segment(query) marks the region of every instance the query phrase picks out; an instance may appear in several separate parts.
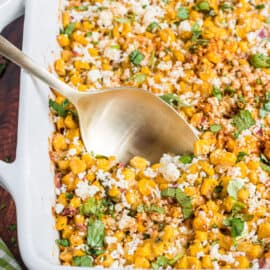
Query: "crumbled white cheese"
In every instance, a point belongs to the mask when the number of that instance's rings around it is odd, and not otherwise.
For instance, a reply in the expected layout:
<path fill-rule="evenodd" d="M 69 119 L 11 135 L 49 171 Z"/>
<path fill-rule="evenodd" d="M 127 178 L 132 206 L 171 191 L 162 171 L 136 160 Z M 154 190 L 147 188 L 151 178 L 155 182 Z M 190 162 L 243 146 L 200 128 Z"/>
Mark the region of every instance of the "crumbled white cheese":
<path fill-rule="evenodd" d="M 137 248 L 137 247 L 141 242 L 142 244 L 142 240 L 138 238 L 138 236 L 137 235 L 133 235 L 133 237 L 132 241 L 128 242 L 127 245 L 128 249 L 128 253 L 129 255 L 133 255 L 135 252 Z"/>
<path fill-rule="evenodd" d="M 96 70 L 90 70 L 87 75 L 88 76 L 88 80 L 91 82 L 95 82 L 102 78 L 102 74 L 99 70 L 95 69 Z"/>
<path fill-rule="evenodd" d="M 60 214 L 63 210 L 64 209 L 64 205 L 59 203 L 58 202 L 55 206 L 55 210 L 56 214 Z"/>
<path fill-rule="evenodd" d="M 117 242 L 117 238 L 115 237 L 110 236 L 106 236 L 105 238 L 105 242 L 108 244 L 112 244 Z"/>
<path fill-rule="evenodd" d="M 112 26 L 113 19 L 113 15 L 111 11 L 109 10 L 104 10 L 100 12 L 98 21 L 97 22 L 100 27 L 105 27 L 107 28 Z"/>
<path fill-rule="evenodd" d="M 131 228 L 131 227 L 135 226 L 136 223 L 134 218 L 127 215 L 128 213 L 128 211 L 126 210 L 124 210 L 123 214 L 118 224 L 120 229 L 122 230 L 127 228 Z"/>
<path fill-rule="evenodd" d="M 191 30 L 191 26 L 189 21 L 187 20 L 182 21 L 179 25 L 179 28 L 178 28 L 180 32 L 190 32 Z"/>
<path fill-rule="evenodd" d="M 169 163 L 165 165 L 161 165 L 160 172 L 164 177 L 167 181 L 172 182 L 176 181 L 180 176 L 180 173 L 176 165 L 172 163 Z"/>
<path fill-rule="evenodd" d="M 108 58 L 112 61 L 117 62 L 115 63 L 119 63 L 121 59 L 121 50 L 116 48 L 112 48 L 108 47 L 110 48 L 106 48 L 104 52 L 104 56 Z"/>
<path fill-rule="evenodd" d="M 94 185 L 90 185 L 85 181 L 80 181 L 77 185 L 75 192 L 77 196 L 78 196 L 84 200 L 85 199 L 91 196 L 94 196 L 98 191 L 99 193 L 99 189 L 98 187 Z"/>
<path fill-rule="evenodd" d="M 68 156 L 73 156 L 77 154 L 77 153 L 76 149 L 72 148 L 68 150 L 67 155 Z"/>
<path fill-rule="evenodd" d="M 166 70 L 170 70 L 172 67 L 172 62 L 170 61 L 166 61 L 168 62 L 161 61 L 157 66 L 158 69 L 166 71 Z"/>
<path fill-rule="evenodd" d="M 235 262 L 235 260 L 231 252 L 230 252 L 227 254 L 220 254 L 219 251 L 219 244 L 214 244 L 216 245 L 213 245 L 210 251 L 210 256 L 215 259 L 218 260 L 223 261 L 227 263 L 231 263 L 230 264 Z"/>

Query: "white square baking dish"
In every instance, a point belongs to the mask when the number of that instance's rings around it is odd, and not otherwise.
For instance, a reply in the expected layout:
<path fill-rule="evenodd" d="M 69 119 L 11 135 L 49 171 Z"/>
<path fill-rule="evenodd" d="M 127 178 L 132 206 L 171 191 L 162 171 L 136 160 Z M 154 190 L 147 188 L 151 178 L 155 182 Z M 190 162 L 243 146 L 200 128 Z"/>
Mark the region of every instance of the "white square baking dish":
<path fill-rule="evenodd" d="M 52 213 L 52 207 L 54 203 L 55 195 L 53 169 L 49 158 L 48 149 L 49 145 L 48 140 L 54 127 L 49 119 L 48 100 L 50 93 L 49 87 L 22 71 L 21 74 L 20 93 L 18 137 L 17 156 L 15 163 L 9 164 L 0 161 L 0 182 L 12 195 L 16 203 L 17 210 L 18 232 L 19 248 L 24 261 L 26 265 L 29 269 L 39 270 L 62 269 L 70 269 L 71 267 L 60 266 L 58 258 L 58 249 L 55 243 L 58 235 L 54 227 L 54 219 Z M 57 54 L 57 50 L 56 35 L 59 30 L 59 9 L 62 3 L 58 1 L 36 0 L 29 0 L 25 1 L 19 0 L 2 0 L 0 3 L 0 24 L 1 30 L 8 23 L 21 14 L 25 5 L 24 39 L 23 44 L 23 50 L 34 59 L 45 67 L 49 66 L 53 61 Z"/>

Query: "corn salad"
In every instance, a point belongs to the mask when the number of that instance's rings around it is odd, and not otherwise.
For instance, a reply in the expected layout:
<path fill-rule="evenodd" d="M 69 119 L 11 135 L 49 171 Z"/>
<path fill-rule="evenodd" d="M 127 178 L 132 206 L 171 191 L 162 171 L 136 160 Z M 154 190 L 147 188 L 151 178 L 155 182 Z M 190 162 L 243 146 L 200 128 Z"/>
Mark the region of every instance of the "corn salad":
<path fill-rule="evenodd" d="M 56 220 L 56 228 L 59 232 L 59 258 L 62 265 L 166 269 L 237 268 L 270 268 L 270 108 L 270 1 L 246 0 L 233 1 L 203 0 L 66 0 L 62 12 L 62 26 L 57 40 L 61 48 L 61 56 L 54 63 L 55 71 L 61 80 L 69 84 L 77 91 L 88 91 L 118 86 L 138 86 L 153 92 L 184 116 L 200 133 L 200 138 L 195 142 L 193 154 L 177 155 L 165 152 L 159 163 L 151 164 L 143 157 L 135 156 L 126 166 L 112 156 L 86 152 L 80 136 L 77 113 L 72 105 L 62 96 L 55 92 L 55 99 L 49 101 L 55 125 L 50 156 L 55 165 L 56 203 L 54 209 Z"/>

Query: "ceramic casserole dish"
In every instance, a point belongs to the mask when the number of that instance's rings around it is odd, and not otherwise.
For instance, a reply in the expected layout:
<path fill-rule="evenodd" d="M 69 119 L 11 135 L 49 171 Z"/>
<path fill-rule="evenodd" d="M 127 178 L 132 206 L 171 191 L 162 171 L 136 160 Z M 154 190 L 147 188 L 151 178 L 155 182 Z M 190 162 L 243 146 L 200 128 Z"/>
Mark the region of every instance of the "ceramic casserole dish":
<path fill-rule="evenodd" d="M 49 117 L 48 104 L 48 98 L 50 94 L 49 87 L 22 71 L 21 76 L 20 89 L 19 116 L 18 136 L 17 157 L 15 163 L 9 164 L 0 161 L 0 184 L 11 193 L 15 201 L 17 209 L 18 236 L 20 251 L 24 261 L 28 269 L 48 270 L 53 269 L 69 269 L 70 267 L 59 266 L 58 249 L 55 243 L 55 239 L 57 239 L 57 233 L 54 227 L 54 218 L 52 214 L 52 208 L 55 198 L 55 193 L 53 177 L 53 168 L 50 162 L 48 151 L 48 139 L 52 133 L 53 127 Z M 50 65 L 57 54 L 55 37 L 59 30 L 59 10 L 61 3 L 57 1 L 35 0 L 0 0 L 0 24 L 1 30 L 10 22 L 23 13 L 24 5 L 25 10 L 23 51 L 25 52 L 45 67 Z"/>

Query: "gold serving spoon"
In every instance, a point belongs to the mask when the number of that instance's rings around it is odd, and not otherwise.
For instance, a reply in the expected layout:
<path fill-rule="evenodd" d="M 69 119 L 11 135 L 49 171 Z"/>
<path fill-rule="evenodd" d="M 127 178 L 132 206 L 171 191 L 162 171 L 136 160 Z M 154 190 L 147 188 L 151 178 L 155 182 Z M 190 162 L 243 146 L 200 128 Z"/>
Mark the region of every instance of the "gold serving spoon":
<path fill-rule="evenodd" d="M 163 153 L 172 153 L 181 154 L 193 152 L 193 144 L 197 138 L 194 132 L 185 119 L 166 103 L 156 96 L 142 89 L 126 87 L 113 88 L 102 90 L 83 92 L 79 92 L 74 89 L 57 78 L 30 58 L 0 35 L 0 54 L 41 80 L 67 98 L 75 107 L 78 113 L 80 130 L 84 144 L 87 150 L 95 153 L 109 156 L 114 155 L 121 161 L 125 163 L 132 157 L 137 155 L 142 156 L 152 162 L 157 162 Z"/>

